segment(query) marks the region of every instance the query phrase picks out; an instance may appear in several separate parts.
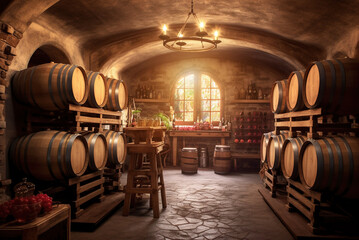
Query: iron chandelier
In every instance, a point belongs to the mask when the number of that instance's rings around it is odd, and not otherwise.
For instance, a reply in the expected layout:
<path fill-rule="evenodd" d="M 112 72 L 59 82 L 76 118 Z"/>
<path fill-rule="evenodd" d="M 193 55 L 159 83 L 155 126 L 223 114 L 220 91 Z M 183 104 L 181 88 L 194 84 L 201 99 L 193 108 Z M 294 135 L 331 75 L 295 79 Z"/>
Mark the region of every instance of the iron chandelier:
<path fill-rule="evenodd" d="M 191 9 L 182 27 L 178 33 L 176 37 L 170 37 L 167 33 L 167 26 L 163 25 L 162 29 L 162 33 L 159 37 L 163 42 L 163 46 L 171 50 L 186 52 L 202 52 L 211 50 L 217 48 L 217 45 L 222 42 L 218 39 L 219 35 L 218 30 L 214 31 L 212 40 L 208 35 L 208 34 L 205 30 L 205 23 L 199 21 L 196 14 L 193 10 L 193 0 L 191 0 Z M 195 36 L 184 36 L 184 32 L 189 19 L 192 15 L 199 27 L 199 31 L 195 32 Z"/>

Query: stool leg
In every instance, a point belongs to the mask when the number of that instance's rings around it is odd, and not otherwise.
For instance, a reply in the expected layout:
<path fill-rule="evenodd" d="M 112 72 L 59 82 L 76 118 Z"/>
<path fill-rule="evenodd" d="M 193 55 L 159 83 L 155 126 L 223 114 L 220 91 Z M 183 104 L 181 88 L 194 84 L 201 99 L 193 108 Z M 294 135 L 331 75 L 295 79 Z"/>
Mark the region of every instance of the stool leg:
<path fill-rule="evenodd" d="M 157 154 L 153 153 L 151 157 L 151 173 L 150 175 L 151 179 L 151 183 L 153 203 L 152 207 L 153 209 L 153 217 L 155 218 L 159 218 L 159 205 L 158 186 L 158 178 L 157 159 Z"/>
<path fill-rule="evenodd" d="M 150 193 L 150 209 L 154 208 L 153 207 L 153 195 L 154 194 Z"/>
<path fill-rule="evenodd" d="M 122 212 L 123 216 L 128 216 L 131 204 L 131 199 L 136 197 L 133 197 L 134 194 L 132 194 L 130 189 L 132 189 L 135 187 L 134 184 L 134 176 L 133 172 L 135 168 L 136 160 L 136 154 L 131 154 L 131 158 L 130 160 L 128 174 L 127 179 L 127 183 L 125 193 L 125 198 L 124 202 L 123 211 Z"/>
<path fill-rule="evenodd" d="M 166 195 L 165 188 L 164 180 L 163 175 L 163 171 L 161 171 L 160 176 L 161 189 L 161 193 L 162 207 L 165 208 L 167 207 Z"/>

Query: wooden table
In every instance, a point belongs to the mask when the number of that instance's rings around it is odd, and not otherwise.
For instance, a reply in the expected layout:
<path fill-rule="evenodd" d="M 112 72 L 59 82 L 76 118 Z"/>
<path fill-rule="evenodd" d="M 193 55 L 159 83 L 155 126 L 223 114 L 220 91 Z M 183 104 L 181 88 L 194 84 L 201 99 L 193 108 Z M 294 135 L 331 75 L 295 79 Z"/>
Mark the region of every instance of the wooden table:
<path fill-rule="evenodd" d="M 229 131 L 208 130 L 185 131 L 180 130 L 176 130 L 174 131 L 170 131 L 168 136 L 172 137 L 172 156 L 173 166 L 176 166 L 177 162 L 177 138 L 179 137 L 183 137 L 183 146 L 185 146 L 185 138 L 220 138 L 221 144 L 221 145 L 225 145 L 226 143 L 225 139 L 230 137 L 231 132 Z"/>
<path fill-rule="evenodd" d="M 128 127 L 124 128 L 126 135 L 132 138 L 135 144 L 145 143 L 148 144 L 152 144 L 152 142 L 163 142 L 164 140 L 165 132 L 167 127 L 161 126 L 157 127 Z"/>
<path fill-rule="evenodd" d="M 44 215 L 39 217 L 32 222 L 25 224 L 19 224 L 13 221 L 0 225 L 0 233 L 1 239 L 17 239 L 21 238 L 23 240 L 36 240 L 41 234 L 46 233 L 47 238 L 62 239 L 70 239 L 71 210 L 70 205 L 60 204 L 48 213 Z M 52 231 L 55 226 L 60 227 Z M 49 231 L 51 228 L 51 232 Z"/>

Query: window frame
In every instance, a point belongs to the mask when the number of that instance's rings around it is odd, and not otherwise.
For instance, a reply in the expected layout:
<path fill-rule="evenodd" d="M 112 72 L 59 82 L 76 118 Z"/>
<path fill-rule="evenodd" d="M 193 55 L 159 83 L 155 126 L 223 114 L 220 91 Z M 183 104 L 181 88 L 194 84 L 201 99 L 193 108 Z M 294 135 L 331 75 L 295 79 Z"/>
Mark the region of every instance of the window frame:
<path fill-rule="evenodd" d="M 197 119 L 202 117 L 201 104 L 202 99 L 201 96 L 201 76 L 202 74 L 207 76 L 216 83 L 220 92 L 220 100 L 219 98 L 220 104 L 220 119 L 224 118 L 223 117 L 224 101 L 224 94 L 221 85 L 220 85 L 218 80 L 216 81 L 212 76 L 212 75 L 202 71 L 190 71 L 183 74 L 182 74 L 178 77 L 174 83 L 171 98 L 171 104 L 173 107 L 176 100 L 175 99 L 175 93 L 177 89 L 176 87 L 179 80 L 188 76 L 192 74 L 194 75 L 194 98 L 193 100 L 194 102 L 193 121 L 182 121 L 176 120 L 176 125 L 193 125 L 196 120 Z M 211 123 L 215 126 L 219 125 L 219 121 L 214 121 Z M 212 100 L 213 99 L 208 99 L 208 100 Z M 207 112 L 209 111 L 205 111 L 203 112 Z M 218 111 L 213 111 L 216 112 Z"/>

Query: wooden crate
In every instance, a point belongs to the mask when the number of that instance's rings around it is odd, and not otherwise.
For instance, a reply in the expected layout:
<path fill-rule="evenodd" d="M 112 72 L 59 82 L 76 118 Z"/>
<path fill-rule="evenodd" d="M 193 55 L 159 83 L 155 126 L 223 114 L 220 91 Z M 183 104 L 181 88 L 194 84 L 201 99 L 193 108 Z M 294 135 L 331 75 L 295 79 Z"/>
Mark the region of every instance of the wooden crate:
<path fill-rule="evenodd" d="M 122 174 L 121 169 L 122 171 L 122 165 L 118 166 L 114 167 L 116 168 L 105 168 L 104 171 L 104 180 L 105 178 L 104 186 L 105 192 L 108 193 L 115 191 L 123 191 L 123 186 L 121 185 L 121 181 L 120 179 Z"/>
<path fill-rule="evenodd" d="M 281 130 L 289 130 L 289 137 L 296 137 L 297 131 L 301 131 L 303 134 L 306 133 L 308 138 L 316 138 L 323 134 L 332 133 L 352 133 L 356 134 L 359 133 L 359 128 L 357 128 L 354 119 L 354 124 L 351 120 L 355 117 L 351 116 L 342 116 L 340 117 L 332 115 L 325 115 L 322 109 L 318 108 L 295 112 L 291 112 L 279 114 L 274 114 L 275 133 L 279 134 Z"/>
<path fill-rule="evenodd" d="M 72 217 L 77 218 L 83 213 L 85 204 L 89 204 L 89 202 L 94 200 L 101 201 L 103 200 L 104 187 L 103 186 L 104 183 L 103 170 L 102 170 L 86 174 L 82 176 L 68 179 L 67 184 L 71 193 L 70 202 L 72 209 Z"/>
<path fill-rule="evenodd" d="M 264 176 L 265 176 L 264 181 L 265 186 L 269 189 L 272 197 L 274 198 L 279 190 L 281 190 L 285 191 L 286 182 L 280 171 L 277 171 L 268 169 L 266 170 Z M 277 178 L 281 177 L 281 181 Z"/>
<path fill-rule="evenodd" d="M 118 111 L 112 111 L 104 110 L 100 108 L 93 108 L 81 106 L 73 105 L 69 105 L 68 111 L 53 112 L 49 112 L 41 111 L 37 109 L 32 109 L 28 111 L 27 116 L 27 131 L 28 133 L 50 129 L 55 130 L 70 131 L 74 132 L 91 131 L 97 131 L 101 132 L 104 130 L 103 125 L 109 125 L 112 130 L 116 131 L 120 131 L 122 124 L 121 117 L 122 113 Z"/>

